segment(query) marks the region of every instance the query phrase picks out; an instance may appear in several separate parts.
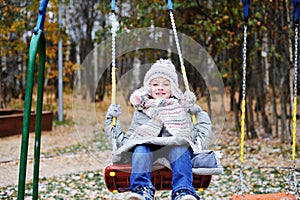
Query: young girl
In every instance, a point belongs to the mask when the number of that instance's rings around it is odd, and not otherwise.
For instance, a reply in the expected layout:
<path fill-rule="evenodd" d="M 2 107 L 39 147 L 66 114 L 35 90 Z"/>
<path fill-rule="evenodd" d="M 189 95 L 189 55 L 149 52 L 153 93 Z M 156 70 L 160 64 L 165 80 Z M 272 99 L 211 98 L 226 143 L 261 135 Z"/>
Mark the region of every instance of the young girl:
<path fill-rule="evenodd" d="M 157 161 L 171 168 L 172 170 L 172 200 L 195 200 L 199 199 L 192 184 L 193 180 L 191 157 L 193 153 L 196 153 L 207 148 L 211 142 L 211 122 L 207 114 L 199 106 L 195 104 L 196 98 L 192 92 L 186 92 L 183 94 L 178 85 L 178 79 L 174 65 L 168 60 L 160 59 L 148 70 L 144 78 L 143 87 L 134 91 L 130 97 L 130 102 L 135 108 L 132 122 L 127 132 L 123 134 L 122 129 L 118 120 L 116 126 L 111 127 L 111 122 L 113 117 L 117 117 L 122 113 L 119 105 L 114 104 L 109 106 L 104 127 L 106 133 L 109 138 L 116 146 L 112 154 L 113 163 L 132 163 L 132 172 L 130 178 L 130 189 L 132 192 L 127 197 L 128 200 L 154 200 L 155 188 L 151 181 L 152 168 L 153 162 Z M 191 119 L 191 115 L 195 115 L 197 120 L 197 124 L 192 124 Z"/>

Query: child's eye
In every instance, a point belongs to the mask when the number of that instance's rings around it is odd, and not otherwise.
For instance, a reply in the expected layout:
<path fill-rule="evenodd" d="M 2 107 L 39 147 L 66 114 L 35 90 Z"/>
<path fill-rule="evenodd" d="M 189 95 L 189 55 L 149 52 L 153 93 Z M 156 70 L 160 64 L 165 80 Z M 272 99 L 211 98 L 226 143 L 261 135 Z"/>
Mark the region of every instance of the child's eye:
<path fill-rule="evenodd" d="M 156 83 L 152 83 L 152 86 L 158 86 L 158 84 Z"/>

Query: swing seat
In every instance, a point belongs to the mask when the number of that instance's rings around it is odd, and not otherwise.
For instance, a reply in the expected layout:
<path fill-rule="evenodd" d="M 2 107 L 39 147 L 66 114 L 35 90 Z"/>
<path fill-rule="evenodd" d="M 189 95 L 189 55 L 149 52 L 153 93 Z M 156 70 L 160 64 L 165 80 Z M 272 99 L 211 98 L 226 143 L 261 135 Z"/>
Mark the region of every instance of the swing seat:
<path fill-rule="evenodd" d="M 296 200 L 296 198 L 293 194 L 282 192 L 281 193 L 265 194 L 253 194 L 241 195 L 237 195 L 233 196 L 232 200 Z"/>
<path fill-rule="evenodd" d="M 130 184 L 131 164 L 115 164 L 117 165 L 106 166 L 104 172 L 104 178 L 106 186 L 108 190 L 114 193 L 123 192 L 122 189 L 129 188 Z M 152 175 L 152 182 L 156 190 L 170 190 L 172 189 L 171 185 L 172 181 L 172 173 L 170 169 L 162 165 L 154 165 Z M 193 174 L 193 185 L 196 191 L 202 191 L 208 188 L 212 178 L 212 175 L 203 175 Z"/>

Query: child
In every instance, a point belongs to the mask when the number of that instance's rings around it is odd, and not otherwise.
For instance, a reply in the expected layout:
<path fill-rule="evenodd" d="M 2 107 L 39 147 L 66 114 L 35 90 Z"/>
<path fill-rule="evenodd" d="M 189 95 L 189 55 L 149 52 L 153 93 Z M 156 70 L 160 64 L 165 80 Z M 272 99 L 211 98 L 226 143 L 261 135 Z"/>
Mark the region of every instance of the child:
<path fill-rule="evenodd" d="M 120 106 L 115 104 L 110 105 L 107 112 L 104 128 L 107 135 L 116 146 L 112 154 L 113 163 L 117 163 L 132 162 L 132 172 L 130 178 L 130 189 L 132 192 L 127 197 L 128 200 L 154 200 L 155 189 L 151 181 L 152 166 L 154 161 L 158 161 L 172 169 L 172 200 L 195 200 L 199 199 L 192 185 L 193 179 L 191 158 L 193 154 L 205 149 L 210 145 L 212 136 L 211 131 L 211 122 L 207 114 L 199 106 L 195 104 L 196 98 L 192 92 L 186 92 L 183 94 L 178 85 L 178 79 L 174 65 L 168 60 L 160 59 L 148 70 L 144 78 L 143 87 L 134 91 L 130 97 L 130 102 L 135 108 L 132 122 L 127 132 L 123 134 L 122 129 L 118 120 L 116 126 L 111 127 L 111 122 L 113 117 L 118 117 L 121 113 Z M 192 124 L 191 119 L 191 115 L 195 115 L 197 120 L 197 124 Z"/>

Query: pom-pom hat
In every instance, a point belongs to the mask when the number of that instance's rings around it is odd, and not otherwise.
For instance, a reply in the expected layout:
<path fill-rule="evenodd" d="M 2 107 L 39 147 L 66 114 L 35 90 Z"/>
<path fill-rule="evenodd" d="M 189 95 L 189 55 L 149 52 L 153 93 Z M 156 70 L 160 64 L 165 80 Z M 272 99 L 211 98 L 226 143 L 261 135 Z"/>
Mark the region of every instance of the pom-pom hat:
<path fill-rule="evenodd" d="M 181 99 L 183 98 L 183 94 L 179 87 L 178 80 L 178 76 L 177 76 L 175 67 L 173 63 L 169 60 L 164 59 L 160 59 L 155 62 L 147 72 L 145 75 L 143 84 L 145 88 L 149 91 L 150 91 L 150 82 L 155 78 L 161 77 L 165 78 L 170 81 L 171 85 L 171 96 L 173 96 L 177 98 L 177 99 Z"/>

